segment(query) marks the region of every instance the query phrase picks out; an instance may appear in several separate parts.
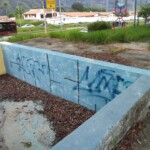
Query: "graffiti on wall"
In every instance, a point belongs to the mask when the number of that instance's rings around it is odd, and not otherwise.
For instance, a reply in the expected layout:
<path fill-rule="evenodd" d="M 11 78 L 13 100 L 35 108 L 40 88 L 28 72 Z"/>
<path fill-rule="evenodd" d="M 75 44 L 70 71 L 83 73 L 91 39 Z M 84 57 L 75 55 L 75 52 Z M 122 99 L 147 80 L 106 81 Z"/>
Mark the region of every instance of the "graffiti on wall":
<path fill-rule="evenodd" d="M 78 77 L 78 81 L 76 81 L 77 85 L 73 87 L 73 90 L 77 90 L 79 91 L 78 94 L 79 99 L 80 99 L 80 95 L 82 95 L 82 92 L 86 92 L 88 97 L 90 95 L 92 96 L 99 97 L 105 101 L 107 103 L 117 96 L 119 94 L 125 89 L 130 86 L 133 82 L 126 80 L 125 79 L 120 76 L 122 75 L 117 74 L 116 71 L 108 69 L 101 69 L 97 70 L 95 74 L 92 74 L 89 66 L 87 66 L 82 74 L 78 73 L 80 76 Z M 75 82 L 75 81 L 68 79 L 70 78 L 64 78 L 73 82 Z M 77 69 L 78 71 L 80 70 L 78 69 Z M 90 75 L 91 74 L 93 75 Z"/>
<path fill-rule="evenodd" d="M 45 63 L 41 63 L 40 60 L 36 59 L 32 57 L 27 57 L 23 55 L 20 54 L 22 53 L 18 53 L 17 56 L 14 61 L 10 61 L 11 67 L 16 66 L 18 71 L 20 72 L 23 71 L 24 77 L 25 78 L 27 77 L 25 76 L 30 76 L 30 78 L 34 79 L 35 83 L 35 85 L 37 85 L 36 83 L 37 81 L 42 83 L 41 78 L 44 78 L 44 76 L 49 76 L 49 82 L 50 82 L 48 85 L 46 82 L 47 86 L 50 86 L 50 90 L 51 92 L 51 82 L 53 82 L 59 84 L 60 84 L 60 82 L 53 80 L 50 75 L 52 71 L 50 68 L 48 57 L 48 54 L 46 60 L 46 62 Z"/>
<path fill-rule="evenodd" d="M 35 57 L 22 55 L 20 51 L 10 62 L 12 69 L 17 69 L 18 72 L 21 72 L 24 77 L 26 81 L 30 82 L 34 82 L 34 85 L 42 88 L 43 86 L 47 91 L 47 87 L 50 93 L 55 93 L 57 95 L 62 95 L 63 91 L 66 85 L 66 81 L 67 79 L 67 86 L 70 86 L 72 92 L 77 94 L 76 96 L 79 104 L 80 103 L 84 97 L 84 99 L 88 99 L 90 97 L 94 98 L 94 96 L 96 100 L 97 101 L 92 103 L 92 100 L 90 100 L 91 105 L 97 105 L 96 108 L 97 106 L 102 104 L 99 103 L 100 101 L 105 104 L 106 104 L 113 99 L 133 83 L 133 80 L 129 81 L 124 75 L 124 77 L 116 71 L 112 69 L 107 69 L 100 66 L 99 67 L 98 69 L 93 72 L 93 68 L 89 66 L 88 65 L 81 69 L 80 61 L 76 60 L 76 66 L 72 68 L 72 72 L 75 72 L 76 75 L 72 74 L 77 78 L 73 80 L 68 71 L 68 78 L 67 75 L 67 71 L 65 71 L 65 67 L 67 67 L 67 64 L 65 64 L 63 69 L 57 69 L 53 68 L 54 66 L 50 63 L 49 59 L 50 55 L 46 54 L 42 58 L 42 62 L 40 59 L 41 55 Z M 70 96 L 71 99 L 74 96 L 70 94 L 72 93 L 66 93 L 71 95 Z M 70 82 L 74 82 L 73 86 L 72 83 L 68 84 Z M 59 59 L 58 62 L 54 62 L 59 64 Z M 57 89 L 57 94 L 56 91 L 53 90 Z M 31 77 L 31 81 L 27 80 L 29 79 L 30 80 Z M 52 84 L 52 83 L 56 83 L 57 84 Z M 76 91 L 78 92 L 73 92 Z"/>

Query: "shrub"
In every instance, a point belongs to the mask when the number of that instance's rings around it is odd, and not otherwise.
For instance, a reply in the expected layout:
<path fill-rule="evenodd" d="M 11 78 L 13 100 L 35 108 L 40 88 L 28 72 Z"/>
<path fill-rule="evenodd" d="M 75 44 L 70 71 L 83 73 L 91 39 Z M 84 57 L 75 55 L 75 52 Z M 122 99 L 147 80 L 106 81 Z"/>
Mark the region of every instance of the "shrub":
<path fill-rule="evenodd" d="M 100 22 L 95 22 L 88 25 L 88 31 L 94 31 L 101 30 L 110 29 L 111 28 L 111 24 L 110 24 L 106 22 L 102 21 Z"/>

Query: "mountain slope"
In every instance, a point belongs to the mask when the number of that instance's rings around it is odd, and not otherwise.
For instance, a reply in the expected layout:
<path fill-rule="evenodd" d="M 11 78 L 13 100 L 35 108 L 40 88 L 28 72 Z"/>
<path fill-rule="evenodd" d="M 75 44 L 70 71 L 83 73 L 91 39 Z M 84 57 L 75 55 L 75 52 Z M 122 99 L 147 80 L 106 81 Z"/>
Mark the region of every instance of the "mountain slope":
<path fill-rule="evenodd" d="M 70 9 L 72 4 L 76 2 L 82 3 L 83 5 L 87 7 L 98 8 L 105 8 L 106 10 L 113 11 L 114 9 L 114 0 L 107 0 L 109 1 L 105 0 L 60 0 L 61 2 L 61 6 L 65 8 L 66 9 Z M 8 1 L 9 2 L 9 6 L 7 10 L 9 14 L 15 11 L 17 5 L 17 1 L 18 1 L 18 5 L 23 7 L 25 11 L 30 9 L 33 8 L 42 8 L 41 0 L 0 0 L 0 15 L 4 15 L 6 14 L 6 10 L 2 7 L 4 1 Z M 133 10 L 134 6 L 134 0 L 130 0 L 130 1 L 128 0 L 128 8 L 129 10 Z M 150 0 L 136 0 L 138 1 L 138 5 L 140 5 L 140 3 L 142 3 L 149 2 L 150 4 Z M 57 1 L 57 6 L 59 6 L 58 3 L 59 0 L 55 0 Z"/>

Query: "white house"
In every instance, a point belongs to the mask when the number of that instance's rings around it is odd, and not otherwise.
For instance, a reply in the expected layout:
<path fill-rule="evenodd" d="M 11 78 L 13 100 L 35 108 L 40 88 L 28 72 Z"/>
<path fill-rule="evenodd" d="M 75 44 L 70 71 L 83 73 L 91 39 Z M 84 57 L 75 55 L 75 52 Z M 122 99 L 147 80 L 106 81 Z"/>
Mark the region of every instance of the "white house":
<path fill-rule="evenodd" d="M 110 17 L 113 22 L 116 18 L 116 17 L 113 12 L 62 12 L 60 16 L 60 14 L 55 18 L 49 18 L 47 19 L 47 23 L 52 24 L 53 24 L 57 25 L 63 23 L 63 24 L 76 23 L 92 22 L 99 21 L 110 21 Z"/>
<path fill-rule="evenodd" d="M 75 24 L 87 22 L 92 22 L 101 21 L 112 22 L 116 21 L 118 17 L 113 13 L 115 12 L 62 12 L 61 14 L 58 12 L 57 12 L 54 10 L 51 11 L 45 10 L 46 18 L 47 23 L 50 24 L 58 25 L 62 24 L 66 24 L 75 23 Z M 32 21 L 39 20 L 44 20 L 44 13 L 43 9 L 32 9 L 29 11 L 24 13 L 24 19 L 27 20 L 34 20 Z M 132 11 L 130 11 L 128 17 L 123 17 L 123 20 L 128 21 L 133 21 L 134 17 L 134 12 Z"/>
<path fill-rule="evenodd" d="M 29 11 L 24 13 L 23 15 L 25 20 L 34 20 L 32 21 L 39 20 L 44 20 L 44 13 L 43 9 L 33 9 L 29 10 Z M 51 11 L 49 11 L 45 10 L 45 17 L 48 18 L 56 17 L 57 16 L 57 12 L 53 10 Z"/>

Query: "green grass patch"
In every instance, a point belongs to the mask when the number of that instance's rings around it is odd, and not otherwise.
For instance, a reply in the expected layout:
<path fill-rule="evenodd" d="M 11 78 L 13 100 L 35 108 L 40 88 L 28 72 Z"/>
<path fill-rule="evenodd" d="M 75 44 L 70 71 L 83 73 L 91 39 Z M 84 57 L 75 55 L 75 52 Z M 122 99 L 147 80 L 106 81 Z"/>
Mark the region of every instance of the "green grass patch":
<path fill-rule="evenodd" d="M 49 33 L 49 36 L 55 38 L 62 38 L 69 41 L 78 41 L 89 42 L 97 44 L 102 44 L 118 42 L 122 42 L 139 41 L 149 41 L 150 39 L 150 27 L 142 26 L 138 26 L 140 27 L 132 28 L 134 27 L 129 27 L 125 29 L 121 28 L 117 28 L 114 30 L 110 29 L 101 31 L 97 31 L 85 33 L 82 33 L 78 30 L 73 30 L 63 31 L 58 33 L 58 32 Z"/>
<path fill-rule="evenodd" d="M 41 24 L 45 22 L 41 21 L 33 21 L 21 19 L 20 20 L 18 19 L 17 18 L 16 22 L 18 26 L 22 26 L 26 24 L 31 24 L 36 26 Z"/>
<path fill-rule="evenodd" d="M 12 42 L 21 41 L 34 38 L 41 37 L 46 37 L 48 36 L 54 38 L 60 38 L 69 41 L 77 41 L 88 42 L 96 44 L 102 44 L 120 42 L 141 41 L 145 41 L 149 42 L 150 40 L 150 26 L 140 26 L 135 28 L 131 27 L 127 27 L 126 29 L 121 28 L 117 28 L 113 30 L 111 29 L 103 30 L 99 31 L 95 31 L 86 33 L 80 32 L 81 29 L 71 30 L 63 30 L 51 31 L 46 34 L 44 32 L 44 26 L 42 29 L 41 33 L 37 33 L 29 32 L 29 30 L 29 28 L 24 29 L 24 33 L 19 30 L 18 34 L 14 35 L 13 38 L 11 38 L 7 41 Z M 37 31 L 37 28 L 31 28 L 31 30 L 30 31 Z M 28 33 L 25 33 L 25 29 L 26 31 L 27 29 Z M 51 28 L 52 30 L 52 25 L 49 29 Z"/>
<path fill-rule="evenodd" d="M 13 35 L 13 37 L 9 39 L 8 38 L 8 42 L 17 42 L 30 39 L 41 37 L 47 37 L 48 35 L 44 33 L 40 33 L 34 34 L 25 33 L 23 34 L 17 34 Z"/>
<path fill-rule="evenodd" d="M 45 27 L 43 26 L 36 26 L 34 27 L 22 28 L 18 28 L 18 31 L 19 33 L 24 32 L 37 31 L 37 32 L 40 31 L 44 31 L 45 29 Z M 61 27 L 53 25 L 48 25 L 47 28 L 47 32 L 49 30 L 58 29 Z"/>

